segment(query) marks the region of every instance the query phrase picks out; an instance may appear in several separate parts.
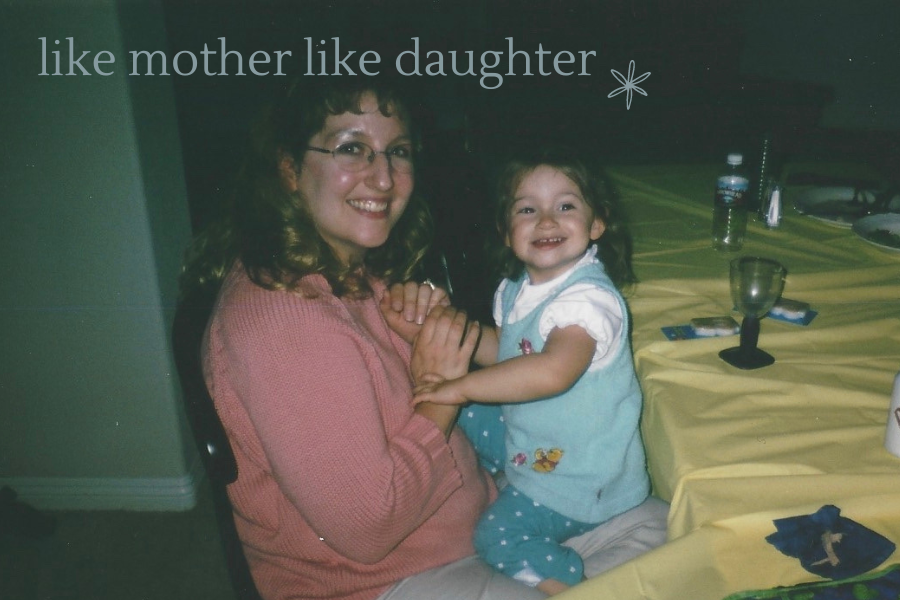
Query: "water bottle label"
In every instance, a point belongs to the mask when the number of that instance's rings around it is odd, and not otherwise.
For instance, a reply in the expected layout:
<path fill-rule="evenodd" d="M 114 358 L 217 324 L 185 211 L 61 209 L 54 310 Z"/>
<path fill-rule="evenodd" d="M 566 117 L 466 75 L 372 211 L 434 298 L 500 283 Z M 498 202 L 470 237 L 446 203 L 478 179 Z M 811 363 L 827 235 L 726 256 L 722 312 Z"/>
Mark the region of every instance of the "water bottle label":
<path fill-rule="evenodd" d="M 749 180 L 743 177 L 727 176 L 721 176 L 717 181 L 715 199 L 716 204 L 731 207 L 738 207 L 745 205 L 745 200 L 749 187 Z"/>

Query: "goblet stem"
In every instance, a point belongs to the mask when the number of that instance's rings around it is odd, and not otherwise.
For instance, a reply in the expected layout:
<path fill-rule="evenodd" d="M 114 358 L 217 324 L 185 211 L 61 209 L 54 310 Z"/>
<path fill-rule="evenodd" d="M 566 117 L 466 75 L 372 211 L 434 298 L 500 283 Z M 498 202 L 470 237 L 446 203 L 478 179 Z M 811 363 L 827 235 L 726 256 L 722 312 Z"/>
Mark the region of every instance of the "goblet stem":
<path fill-rule="evenodd" d="M 770 365 L 774 362 L 774 357 L 757 347 L 760 328 L 760 317 L 745 316 L 742 323 L 740 345 L 723 350 L 718 354 L 721 358 L 730 364 L 741 369 L 755 369 Z"/>
<path fill-rule="evenodd" d="M 757 348 L 760 329 L 760 318 L 753 316 L 745 316 L 742 322 L 740 337 L 740 349 L 742 354 L 748 356 L 754 353 Z"/>

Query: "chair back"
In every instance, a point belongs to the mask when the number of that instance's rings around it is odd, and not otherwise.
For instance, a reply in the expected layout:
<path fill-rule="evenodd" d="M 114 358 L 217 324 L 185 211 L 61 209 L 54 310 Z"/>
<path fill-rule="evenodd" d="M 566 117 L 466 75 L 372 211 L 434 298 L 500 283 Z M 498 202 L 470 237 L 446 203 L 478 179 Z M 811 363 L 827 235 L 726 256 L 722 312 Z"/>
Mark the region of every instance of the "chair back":
<path fill-rule="evenodd" d="M 201 358 L 201 346 L 207 323 L 211 314 L 214 297 L 198 297 L 181 300 L 176 309 L 172 333 L 174 357 L 182 388 L 185 410 L 196 446 L 211 484 L 215 513 L 230 578 L 238 600 L 261 600 L 252 578 L 235 525 L 232 507 L 225 487 L 237 479 L 238 469 L 231 445 L 204 381 Z"/>
<path fill-rule="evenodd" d="M 208 476 L 214 481 L 224 485 L 234 482 L 237 478 L 237 466 L 229 441 L 204 381 L 201 360 L 201 345 L 207 322 L 211 312 L 212 302 L 189 298 L 180 302 L 176 310 L 173 326 L 173 350 L 184 397 L 185 409 L 197 448 Z"/>

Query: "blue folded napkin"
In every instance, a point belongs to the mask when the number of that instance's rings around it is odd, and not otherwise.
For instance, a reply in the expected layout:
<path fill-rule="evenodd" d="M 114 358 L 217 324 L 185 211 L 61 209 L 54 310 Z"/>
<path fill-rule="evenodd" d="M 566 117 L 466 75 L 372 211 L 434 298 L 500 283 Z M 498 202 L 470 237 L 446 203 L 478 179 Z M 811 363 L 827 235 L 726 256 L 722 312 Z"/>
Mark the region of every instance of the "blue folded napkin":
<path fill-rule="evenodd" d="M 773 520 L 777 531 L 765 539 L 784 554 L 799 559 L 804 569 L 819 576 L 831 579 L 841 579 L 856 576 L 876 568 L 892 554 L 897 546 L 890 540 L 852 520 L 840 516 L 840 508 L 827 504 L 811 515 L 803 515 Z"/>

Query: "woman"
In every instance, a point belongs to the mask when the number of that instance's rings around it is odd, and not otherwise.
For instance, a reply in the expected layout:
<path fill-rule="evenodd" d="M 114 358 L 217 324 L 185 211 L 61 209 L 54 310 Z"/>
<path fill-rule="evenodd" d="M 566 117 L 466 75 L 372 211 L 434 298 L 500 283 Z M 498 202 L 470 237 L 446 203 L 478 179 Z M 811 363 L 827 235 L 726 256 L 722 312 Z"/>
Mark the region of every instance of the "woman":
<path fill-rule="evenodd" d="M 472 533 L 477 517 L 496 494 L 491 478 L 477 468 L 474 452 L 463 434 L 453 428 L 457 409 L 424 403 L 412 408 L 412 387 L 431 371 L 449 379 L 465 374 L 478 335 L 431 285 L 387 285 L 411 279 L 431 237 L 427 210 L 414 192 L 415 137 L 408 108 L 392 90 L 352 78 L 335 78 L 310 90 L 293 90 L 254 130 L 252 147 L 227 216 L 194 244 L 184 276 L 185 286 L 219 289 L 204 345 L 204 376 L 236 455 L 240 476 L 229 488 L 235 519 L 258 590 L 265 599 L 338 598 L 346 600 L 456 598 L 539 598 L 543 596 L 495 573 L 473 556 Z"/>

